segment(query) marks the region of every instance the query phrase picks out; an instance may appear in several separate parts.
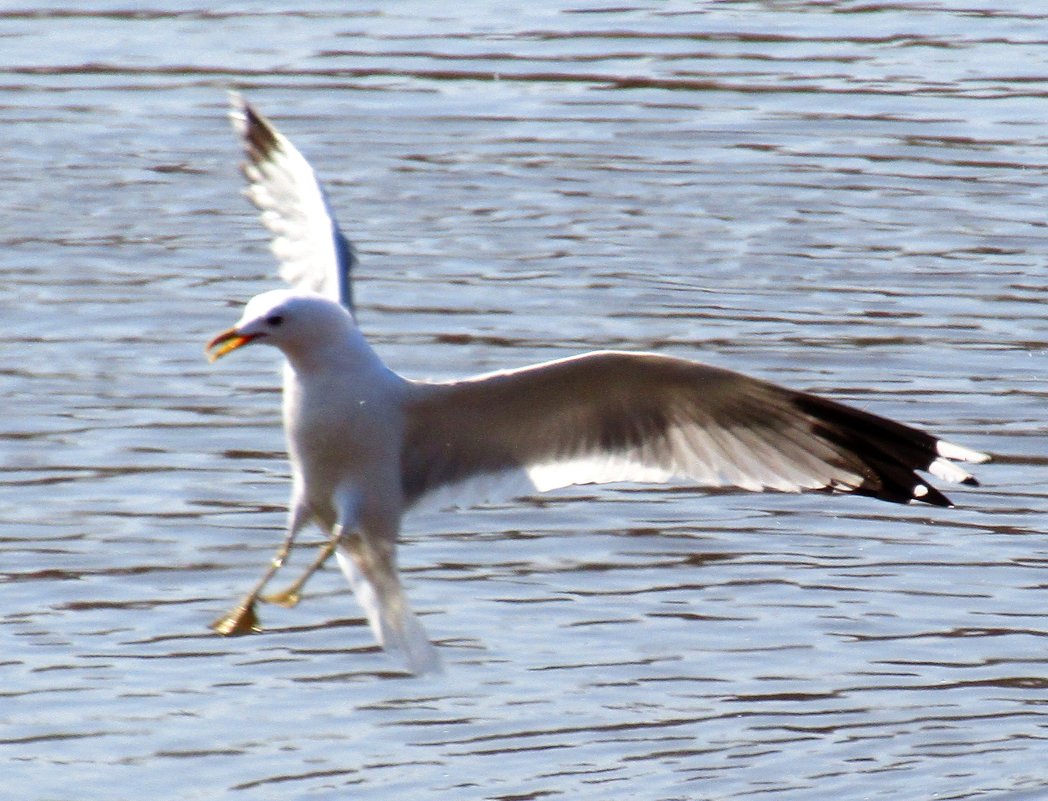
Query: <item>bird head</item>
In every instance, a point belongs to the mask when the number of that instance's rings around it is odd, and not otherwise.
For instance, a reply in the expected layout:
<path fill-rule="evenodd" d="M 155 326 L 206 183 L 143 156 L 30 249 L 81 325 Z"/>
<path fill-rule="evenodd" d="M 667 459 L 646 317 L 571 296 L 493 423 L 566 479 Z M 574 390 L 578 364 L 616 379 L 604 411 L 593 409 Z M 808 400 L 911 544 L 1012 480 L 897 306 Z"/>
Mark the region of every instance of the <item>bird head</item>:
<path fill-rule="evenodd" d="M 322 341 L 329 331 L 341 329 L 352 322 L 349 313 L 337 303 L 317 294 L 277 290 L 255 296 L 246 305 L 240 321 L 234 326 L 212 338 L 206 347 L 208 359 L 213 362 L 229 353 L 246 345 L 257 342 L 276 346 L 288 356 L 308 349 L 311 343 Z"/>

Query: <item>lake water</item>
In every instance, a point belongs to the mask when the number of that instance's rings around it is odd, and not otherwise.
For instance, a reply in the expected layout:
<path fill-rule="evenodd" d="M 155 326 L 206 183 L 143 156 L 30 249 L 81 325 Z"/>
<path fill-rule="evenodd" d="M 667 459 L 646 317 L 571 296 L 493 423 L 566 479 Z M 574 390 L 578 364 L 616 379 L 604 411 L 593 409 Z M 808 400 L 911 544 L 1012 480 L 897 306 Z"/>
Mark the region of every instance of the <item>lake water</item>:
<path fill-rule="evenodd" d="M 853 2 L 275 2 L 264 4 L 58 2 L 4 3 L 0 19 L 0 321 L 0 593 L 0 795 L 39 801 L 171 799 L 775 799 L 1034 799 L 1048 796 L 1048 478 L 1045 425 L 1048 13 L 1040 0 Z M 446 677 L 412 679 L 379 651 L 336 569 L 319 574 L 298 609 L 262 608 L 264 634 L 223 640 L 206 627 L 252 583 L 280 539 L 289 480 L 279 423 L 278 357 L 262 347 L 209 367 L 202 343 L 237 319 L 240 302 L 278 284 L 262 227 L 243 198 L 224 92 L 235 86 L 275 120 L 316 165 L 362 258 L 357 287 L 362 327 L 391 366 L 412 377 L 455 377 L 605 347 L 657 350 L 729 366 L 909 421 L 999 457 L 978 470 L 984 486 L 948 491 L 958 508 L 897 507 L 861 498 L 710 493 L 682 487 L 614 487 L 412 516 L 401 553 L 410 594 L 446 659 Z"/>

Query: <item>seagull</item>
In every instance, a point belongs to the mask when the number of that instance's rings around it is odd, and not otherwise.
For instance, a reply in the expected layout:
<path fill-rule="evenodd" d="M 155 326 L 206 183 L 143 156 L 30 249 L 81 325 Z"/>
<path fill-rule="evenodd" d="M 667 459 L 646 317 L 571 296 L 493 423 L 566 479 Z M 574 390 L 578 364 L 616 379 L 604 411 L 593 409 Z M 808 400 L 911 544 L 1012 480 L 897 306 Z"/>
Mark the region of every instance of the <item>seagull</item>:
<path fill-rule="evenodd" d="M 258 629 L 254 607 L 271 575 L 281 566 L 299 532 L 312 522 L 329 537 L 301 581 L 271 600 L 293 605 L 304 580 L 334 553 L 378 642 L 415 675 L 440 671 L 440 656 L 411 608 L 398 575 L 396 547 L 404 515 L 434 493 L 457 490 L 484 478 L 517 476 L 537 492 L 590 483 L 687 481 L 699 486 L 787 492 L 816 491 L 860 495 L 890 502 L 953 506 L 920 472 L 953 484 L 977 485 L 976 479 L 957 463 L 985 463 L 991 456 L 849 405 L 719 367 L 655 353 L 600 351 L 454 381 L 432 382 L 404 378 L 385 365 L 357 327 L 349 278 L 356 259 L 308 162 L 278 130 L 238 95 L 233 95 L 231 117 L 246 152 L 247 195 L 260 209 L 289 288 L 268 291 L 249 300 L 238 323 L 210 340 L 206 349 L 212 361 L 250 344 L 272 345 L 283 353 L 283 419 L 293 476 L 286 539 L 261 580 L 231 613 L 213 624 L 224 635 Z"/>

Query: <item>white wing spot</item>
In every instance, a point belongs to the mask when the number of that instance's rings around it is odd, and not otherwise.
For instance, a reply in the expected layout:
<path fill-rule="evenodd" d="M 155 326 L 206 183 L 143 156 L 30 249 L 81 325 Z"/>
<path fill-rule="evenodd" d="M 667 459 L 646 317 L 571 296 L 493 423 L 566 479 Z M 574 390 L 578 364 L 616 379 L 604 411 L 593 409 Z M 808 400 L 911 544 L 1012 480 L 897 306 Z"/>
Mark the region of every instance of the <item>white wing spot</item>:
<path fill-rule="evenodd" d="M 990 460 L 990 455 L 940 440 L 936 444 L 936 448 L 938 455 L 946 459 L 976 463 L 982 463 Z"/>

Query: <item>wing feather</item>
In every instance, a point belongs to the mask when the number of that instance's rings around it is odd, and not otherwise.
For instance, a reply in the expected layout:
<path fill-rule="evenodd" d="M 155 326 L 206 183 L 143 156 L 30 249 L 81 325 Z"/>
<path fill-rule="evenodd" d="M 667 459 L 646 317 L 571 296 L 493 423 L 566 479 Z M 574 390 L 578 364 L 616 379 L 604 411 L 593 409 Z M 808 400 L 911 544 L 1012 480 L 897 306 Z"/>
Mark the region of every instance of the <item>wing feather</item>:
<path fill-rule="evenodd" d="M 230 93 L 230 118 L 239 137 L 246 157 L 242 170 L 248 182 L 245 194 L 260 211 L 262 222 L 273 235 L 271 249 L 280 263 L 280 277 L 293 286 L 321 293 L 341 303 L 353 312 L 351 276 L 356 260 L 352 245 L 341 232 L 322 186 L 309 163 L 288 139 L 238 94 Z"/>
<path fill-rule="evenodd" d="M 597 352 L 532 367 L 443 384 L 415 383 L 406 408 L 406 428 L 402 459 L 402 484 L 409 505 L 429 494 L 481 476 L 524 469 L 535 489 L 544 490 L 575 484 L 686 479 L 705 486 L 734 486 L 749 490 L 795 491 L 821 489 L 856 493 L 896 502 L 920 501 L 948 507 L 949 500 L 915 473 L 923 470 L 946 480 L 975 484 L 975 478 L 949 460 L 984 461 L 990 457 L 940 440 L 920 430 L 835 402 L 723 369 L 654 354 Z"/>

